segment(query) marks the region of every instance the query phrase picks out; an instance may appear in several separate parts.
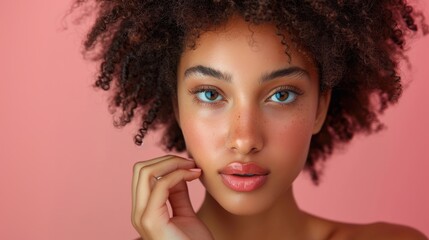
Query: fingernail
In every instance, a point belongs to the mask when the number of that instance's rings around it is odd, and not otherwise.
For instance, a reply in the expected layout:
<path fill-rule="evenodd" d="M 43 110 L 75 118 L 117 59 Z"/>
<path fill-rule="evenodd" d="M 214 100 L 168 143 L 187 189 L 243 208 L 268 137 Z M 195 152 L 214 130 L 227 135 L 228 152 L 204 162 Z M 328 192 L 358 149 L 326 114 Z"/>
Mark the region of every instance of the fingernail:
<path fill-rule="evenodd" d="M 193 169 L 189 169 L 189 171 L 196 172 L 201 172 L 201 169 L 199 168 L 191 168 Z"/>

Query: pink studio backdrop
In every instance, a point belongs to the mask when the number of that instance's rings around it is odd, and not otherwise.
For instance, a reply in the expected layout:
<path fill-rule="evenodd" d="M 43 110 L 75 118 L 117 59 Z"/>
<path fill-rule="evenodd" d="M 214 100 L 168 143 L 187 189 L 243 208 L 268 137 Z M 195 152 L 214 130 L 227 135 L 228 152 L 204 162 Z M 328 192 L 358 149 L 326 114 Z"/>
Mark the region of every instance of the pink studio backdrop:
<path fill-rule="evenodd" d="M 132 126 L 119 130 L 112 126 L 111 115 L 107 112 L 106 95 L 93 90 L 90 86 L 94 78 L 95 65 L 84 60 L 80 54 L 80 46 L 84 28 L 71 27 L 66 31 L 60 30 L 65 26 L 62 18 L 69 5 L 69 1 L 47 0 L 33 1 L 16 0 L 0 2 L 0 110 L 0 239 L 10 240 L 27 239 L 39 240 L 54 239 L 131 239 L 137 236 L 130 223 L 130 186 L 133 163 L 164 154 L 153 145 L 157 138 L 152 134 L 142 147 L 134 146 L 132 139 L 136 127 Z M 409 54 L 413 69 L 405 71 L 409 83 L 399 104 L 388 110 L 383 118 L 388 127 L 384 132 L 368 137 L 359 137 L 343 151 L 328 161 L 322 184 L 315 188 L 305 176 L 298 179 L 295 185 L 295 190 L 299 204 L 302 208 L 316 214 L 333 219 L 360 223 L 379 221 L 385 221 L 413 226 L 429 236 L 429 192 L 427 172 L 429 168 L 429 144 L 428 69 L 429 36 L 413 43 Z M 203 190 L 199 183 L 191 183 L 192 199 L 196 208 L 201 204 Z M 429 5 L 421 0 L 421 4 L 429 17 Z"/>

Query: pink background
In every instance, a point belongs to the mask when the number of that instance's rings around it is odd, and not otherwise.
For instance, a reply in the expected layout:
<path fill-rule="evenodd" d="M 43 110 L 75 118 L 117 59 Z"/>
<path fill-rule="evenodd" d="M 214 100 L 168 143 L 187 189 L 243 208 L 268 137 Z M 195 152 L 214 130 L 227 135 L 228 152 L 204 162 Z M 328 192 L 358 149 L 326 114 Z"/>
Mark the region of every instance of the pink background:
<path fill-rule="evenodd" d="M 130 223 L 130 189 L 132 166 L 134 162 L 158 156 L 163 153 L 152 144 L 157 140 L 155 135 L 150 136 L 141 149 L 131 141 L 136 125 L 119 130 L 112 126 L 111 115 L 107 112 L 106 95 L 90 87 L 95 76 L 95 65 L 82 59 L 80 52 L 81 41 L 85 28 L 71 26 L 68 31 L 61 30 L 64 26 L 63 16 L 69 5 L 69 1 L 47 0 L 31 1 L 15 0 L 0 2 L 0 131 L 0 239 L 131 239 L 137 236 Z M 429 189 L 428 185 L 429 155 L 429 144 L 428 69 L 429 36 L 413 42 L 410 57 L 413 69 L 404 71 L 409 83 L 399 104 L 388 110 L 383 118 L 389 128 L 377 135 L 358 138 L 341 153 L 329 159 L 321 187 L 313 187 L 306 177 L 297 180 L 295 190 L 299 205 L 304 209 L 328 218 L 359 223 L 378 221 L 387 221 L 412 226 L 429 235 Z M 191 183 L 192 198 L 197 208 L 202 198 L 202 189 L 199 183 Z M 428 17 L 429 5 L 422 2 Z"/>

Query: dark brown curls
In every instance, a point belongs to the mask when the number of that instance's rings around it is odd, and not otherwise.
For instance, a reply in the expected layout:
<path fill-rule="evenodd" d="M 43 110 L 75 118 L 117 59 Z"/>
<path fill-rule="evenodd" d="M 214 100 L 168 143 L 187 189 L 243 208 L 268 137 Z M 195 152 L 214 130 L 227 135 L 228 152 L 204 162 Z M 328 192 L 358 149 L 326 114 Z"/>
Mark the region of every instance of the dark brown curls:
<path fill-rule="evenodd" d="M 377 117 L 389 106 L 397 101 L 402 92 L 401 79 L 398 73 L 398 62 L 404 55 L 405 43 L 410 34 L 421 28 L 425 34 L 427 30 L 423 15 L 416 11 L 404 0 L 329 0 L 281 0 L 275 1 L 261 0 L 257 1 L 243 0 L 129 0 L 125 1 L 113 0 L 106 1 L 96 0 L 97 17 L 88 34 L 84 45 L 86 52 L 96 52 L 101 66 L 94 86 L 111 92 L 112 98 L 110 105 L 113 110 L 120 110 L 119 115 L 114 122 L 117 127 L 124 126 L 132 121 L 136 115 L 141 118 L 141 127 L 134 139 L 136 144 L 141 145 L 148 131 L 162 125 L 165 130 L 162 144 L 169 150 L 182 151 L 186 149 L 182 133 L 174 117 L 173 100 L 176 95 L 176 70 L 179 58 L 184 48 L 195 47 L 195 41 L 202 32 L 225 23 L 232 15 L 237 14 L 251 24 L 271 23 L 276 27 L 280 42 L 285 45 L 285 54 L 288 54 L 288 44 L 281 32 L 287 32 L 292 43 L 300 46 L 314 60 L 320 71 L 320 90 L 332 89 L 331 103 L 325 123 L 320 132 L 312 137 L 306 168 L 315 184 L 319 182 L 322 163 L 336 148 L 348 142 L 358 133 L 372 133 L 382 129 L 382 124 Z M 83 0 L 79 0 L 75 3 L 82 6 L 88 3 Z"/>

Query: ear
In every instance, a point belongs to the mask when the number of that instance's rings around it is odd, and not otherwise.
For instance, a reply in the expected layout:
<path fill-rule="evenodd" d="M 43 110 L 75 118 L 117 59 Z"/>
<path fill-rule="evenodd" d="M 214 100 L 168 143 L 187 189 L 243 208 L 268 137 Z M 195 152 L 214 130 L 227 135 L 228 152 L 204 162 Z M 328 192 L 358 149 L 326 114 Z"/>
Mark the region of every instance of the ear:
<path fill-rule="evenodd" d="M 329 89 L 322 92 L 321 93 L 319 97 L 318 106 L 317 112 L 316 119 L 313 130 L 313 134 L 317 134 L 321 129 L 323 125 L 326 118 L 327 112 L 329 107 L 331 96 L 331 89 Z"/>

